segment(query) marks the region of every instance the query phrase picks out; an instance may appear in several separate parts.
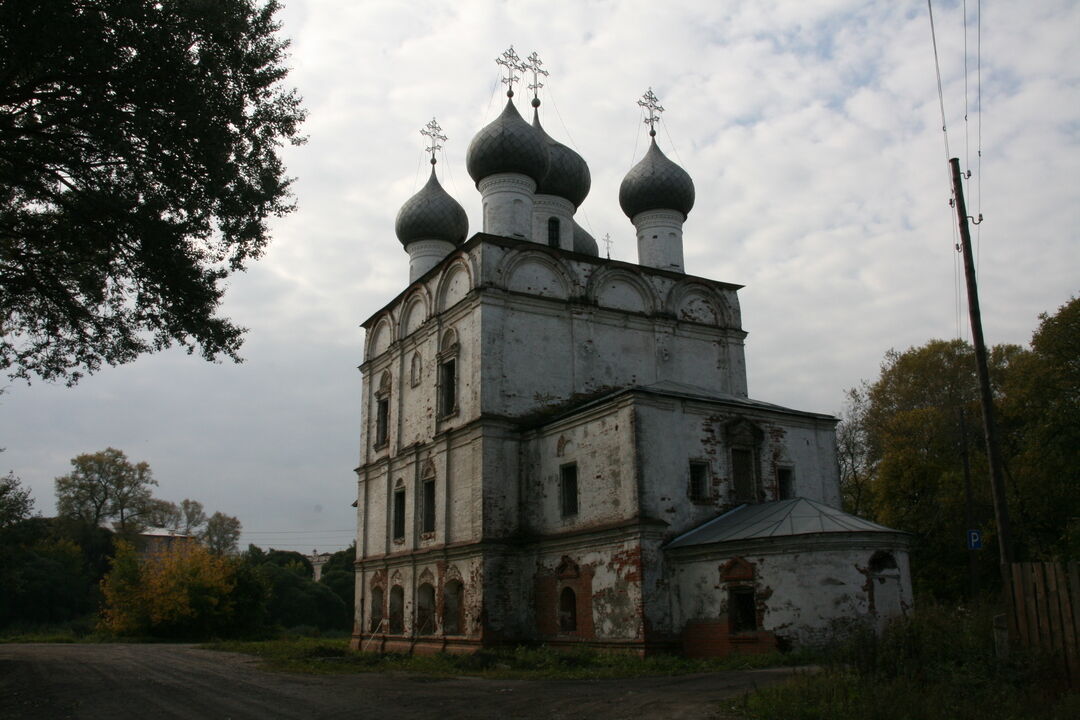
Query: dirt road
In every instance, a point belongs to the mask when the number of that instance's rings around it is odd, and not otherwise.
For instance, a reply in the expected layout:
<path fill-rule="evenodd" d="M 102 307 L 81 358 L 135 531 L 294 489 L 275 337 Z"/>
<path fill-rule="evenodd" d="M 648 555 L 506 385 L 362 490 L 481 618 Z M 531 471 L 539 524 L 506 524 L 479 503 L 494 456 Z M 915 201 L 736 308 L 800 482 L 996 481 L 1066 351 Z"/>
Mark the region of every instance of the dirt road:
<path fill-rule="evenodd" d="M 437 679 L 410 675 L 362 674 L 314 676 L 264 671 L 248 656 L 210 651 L 183 645 L 126 645 L 0 644 L 0 718 L 55 719 L 181 718 L 249 720 L 275 718 L 351 718 L 372 717 L 456 719 L 460 718 L 587 719 L 626 718 L 722 718 L 726 699 L 785 677 L 792 671 L 784 669 L 618 680 L 576 681 L 493 680 L 470 678 Z"/>

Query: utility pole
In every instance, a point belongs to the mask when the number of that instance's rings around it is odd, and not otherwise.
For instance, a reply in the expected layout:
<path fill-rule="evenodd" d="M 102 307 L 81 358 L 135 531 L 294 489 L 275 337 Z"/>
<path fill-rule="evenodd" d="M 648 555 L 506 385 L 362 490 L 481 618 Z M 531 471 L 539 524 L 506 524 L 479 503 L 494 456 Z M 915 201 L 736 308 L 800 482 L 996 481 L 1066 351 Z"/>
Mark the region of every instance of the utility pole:
<path fill-rule="evenodd" d="M 950 159 L 956 209 L 961 239 L 971 328 L 976 360 L 982 414 L 989 466 L 993 501 L 997 530 L 1003 589 L 1010 607 L 1012 606 L 1011 585 L 1012 539 L 1005 493 L 1004 476 L 997 438 L 988 368 L 986 348 L 982 330 L 981 317 L 968 223 L 968 217 L 963 192 L 960 167 L 958 157 Z"/>

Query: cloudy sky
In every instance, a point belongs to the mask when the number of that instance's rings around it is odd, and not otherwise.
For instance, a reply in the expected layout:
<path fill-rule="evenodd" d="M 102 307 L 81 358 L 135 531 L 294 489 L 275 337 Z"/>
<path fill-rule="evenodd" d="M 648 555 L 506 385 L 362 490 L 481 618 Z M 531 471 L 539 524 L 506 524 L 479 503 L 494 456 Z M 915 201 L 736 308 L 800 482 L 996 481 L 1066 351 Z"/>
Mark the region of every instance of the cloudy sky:
<path fill-rule="evenodd" d="M 636 100 L 651 86 L 666 109 L 657 136 L 663 151 L 691 173 L 698 201 L 685 226 L 686 268 L 692 274 L 740 284 L 751 397 L 802 409 L 839 413 L 844 390 L 876 375 L 883 354 L 938 338 L 969 337 L 963 300 L 927 5 L 920 1 L 813 0 L 656 2 L 652 0 L 496 1 L 285 0 L 282 31 L 292 39 L 292 82 L 306 99 L 308 144 L 285 151 L 300 209 L 276 224 L 272 248 L 249 272 L 232 278 L 223 312 L 248 328 L 242 365 L 214 365 L 176 351 L 145 357 L 131 365 L 103 370 L 73 388 L 12 382 L 0 400 L 0 470 L 12 470 L 30 486 L 42 514 L 53 513 L 53 478 L 68 471 L 70 457 L 112 446 L 151 464 L 165 499 L 193 498 L 242 520 L 246 542 L 305 551 L 343 548 L 352 534 L 359 428 L 361 322 L 405 287 L 409 263 L 392 230 L 397 209 L 426 180 L 421 127 L 435 115 L 449 137 L 438 168 L 444 185 L 470 213 L 470 233 L 479 231 L 479 197 L 463 166 L 468 141 L 503 105 L 494 59 L 511 43 L 522 57 L 537 50 L 550 73 L 541 92 L 543 123 L 551 135 L 578 150 L 590 165 L 594 185 L 578 216 L 597 239 L 610 234 L 613 258 L 636 261 L 633 228 L 617 207 L 618 183 L 648 145 Z M 976 231 L 984 329 L 989 343 L 1027 343 L 1040 312 L 1052 312 L 1080 290 L 1080 4 L 1067 0 L 982 3 L 981 57 L 975 0 L 968 0 L 967 53 L 962 2 L 934 1 L 949 149 L 970 171 L 968 209 L 986 218 Z"/>

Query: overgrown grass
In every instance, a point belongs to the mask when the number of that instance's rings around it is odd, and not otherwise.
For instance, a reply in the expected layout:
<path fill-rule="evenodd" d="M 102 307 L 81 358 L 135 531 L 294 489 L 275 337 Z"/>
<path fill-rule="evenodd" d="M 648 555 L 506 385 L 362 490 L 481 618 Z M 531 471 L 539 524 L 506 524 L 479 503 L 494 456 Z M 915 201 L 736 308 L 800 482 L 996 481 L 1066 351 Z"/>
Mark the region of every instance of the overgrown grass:
<path fill-rule="evenodd" d="M 239 652 L 260 657 L 269 669 L 308 673 L 402 672 L 439 676 L 469 676 L 530 679 L 548 678 L 577 679 L 599 679 L 682 674 L 796 665 L 808 662 L 809 656 L 799 653 L 754 655 L 712 660 L 697 660 L 668 655 L 641 658 L 625 654 L 599 652 L 591 650 L 557 650 L 545 647 L 522 647 L 481 651 L 468 655 L 437 654 L 433 655 L 383 655 L 350 651 L 347 638 L 290 637 L 286 639 L 256 642 L 222 642 L 203 645 L 210 649 Z"/>
<path fill-rule="evenodd" d="M 96 614 L 62 623 L 46 624 L 24 623 L 15 623 L 0 630 L 0 643 L 83 643 L 104 642 L 111 639 L 111 635 L 99 631 L 96 626 L 97 620 Z"/>
<path fill-rule="evenodd" d="M 865 628 L 852 630 L 844 640 L 821 650 L 822 668 L 818 673 L 799 675 L 783 685 L 764 688 L 746 698 L 742 710 L 746 717 L 762 720 L 865 720 L 1062 720 L 1080 717 L 1080 693 L 1068 692 L 1062 676 L 1046 659 L 1018 653 L 1001 662 L 995 655 L 992 627 L 993 607 L 968 610 L 931 605 L 919 608 L 913 617 L 892 623 L 880 637 Z"/>

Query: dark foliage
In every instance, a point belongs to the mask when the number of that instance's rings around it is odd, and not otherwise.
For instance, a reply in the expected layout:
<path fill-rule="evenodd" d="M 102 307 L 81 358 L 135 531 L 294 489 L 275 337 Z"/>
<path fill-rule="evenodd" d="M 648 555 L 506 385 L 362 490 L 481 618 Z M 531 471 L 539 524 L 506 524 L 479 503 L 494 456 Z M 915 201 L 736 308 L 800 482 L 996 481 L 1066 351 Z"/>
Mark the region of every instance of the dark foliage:
<path fill-rule="evenodd" d="M 217 314 L 225 277 L 261 255 L 268 240 L 267 219 L 293 210 L 280 153 L 283 142 L 299 143 L 298 127 L 304 116 L 297 93 L 283 88 L 287 42 L 276 35 L 277 0 L 258 6 L 254 0 L 37 0 L 0 3 L 0 296 L 0 317 L 6 330 L 0 342 L 0 366 L 16 377 L 76 382 L 82 374 L 176 344 L 209 358 L 237 358 L 243 329 Z"/>
<path fill-rule="evenodd" d="M 269 604 L 269 619 L 271 623 L 286 628 L 304 625 L 317 627 L 322 630 L 348 629 L 350 615 L 343 601 L 329 587 L 313 581 L 289 568 L 266 562 L 259 569 L 269 581 L 271 589 L 271 598 Z"/>

